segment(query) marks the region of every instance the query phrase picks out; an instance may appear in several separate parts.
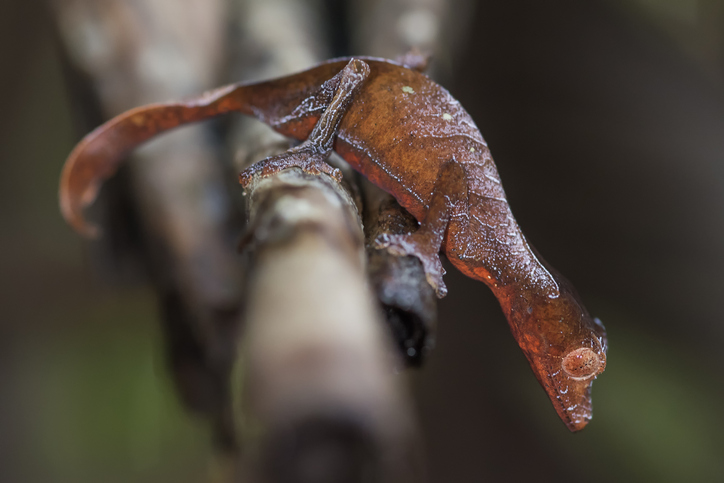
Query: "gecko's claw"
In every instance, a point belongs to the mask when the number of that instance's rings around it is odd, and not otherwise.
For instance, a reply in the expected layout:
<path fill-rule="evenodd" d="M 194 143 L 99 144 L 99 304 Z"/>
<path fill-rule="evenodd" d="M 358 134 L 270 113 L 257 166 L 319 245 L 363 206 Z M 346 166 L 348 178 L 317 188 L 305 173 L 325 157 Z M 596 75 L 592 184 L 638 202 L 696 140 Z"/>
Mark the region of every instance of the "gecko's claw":
<path fill-rule="evenodd" d="M 435 291 L 438 298 L 441 298 L 447 295 L 447 289 L 443 279 L 446 272 L 442 265 L 438 252 L 430 248 L 430 244 L 422 242 L 417 238 L 416 234 L 410 234 L 402 235 L 382 233 L 375 241 L 375 248 L 380 249 L 385 249 L 390 253 L 397 256 L 413 256 L 419 259 L 423 266 L 426 276 L 427 281 Z"/>

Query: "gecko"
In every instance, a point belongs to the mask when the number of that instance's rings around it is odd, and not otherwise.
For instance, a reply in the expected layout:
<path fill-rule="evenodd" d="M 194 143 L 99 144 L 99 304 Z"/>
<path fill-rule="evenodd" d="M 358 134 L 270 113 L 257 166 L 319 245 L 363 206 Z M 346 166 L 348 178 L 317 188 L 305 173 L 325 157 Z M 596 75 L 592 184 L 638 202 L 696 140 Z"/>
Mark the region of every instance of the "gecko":
<path fill-rule="evenodd" d="M 62 171 L 59 194 L 62 214 L 71 226 L 86 236 L 98 235 L 97 228 L 85 221 L 82 210 L 93 202 L 103 181 L 113 175 L 129 152 L 149 138 L 175 127 L 232 112 L 253 116 L 301 144 L 282 154 L 258 162 L 240 174 L 240 182 L 245 186 L 256 176 L 268 176 L 286 168 L 297 167 L 314 174 L 324 173 L 340 180 L 340 172 L 325 162 L 333 150 L 370 181 L 390 194 L 421 223 L 417 231 L 402 235 L 382 235 L 375 243 L 395 254 L 416 256 L 422 262 L 427 279 L 440 298 L 446 294 L 440 252 L 458 271 L 489 286 L 500 304 L 513 335 L 562 421 L 572 431 L 583 429 L 592 417 L 591 384 L 606 369 L 607 337 L 601 321 L 590 316 L 572 285 L 542 259 L 525 237 L 512 214 L 490 150 L 470 115 L 449 92 L 419 71 L 393 61 L 370 57 L 332 59 L 296 74 L 267 81 L 235 84 L 216 89 L 191 100 L 143 106 L 120 114 L 84 137 L 69 155 Z"/>

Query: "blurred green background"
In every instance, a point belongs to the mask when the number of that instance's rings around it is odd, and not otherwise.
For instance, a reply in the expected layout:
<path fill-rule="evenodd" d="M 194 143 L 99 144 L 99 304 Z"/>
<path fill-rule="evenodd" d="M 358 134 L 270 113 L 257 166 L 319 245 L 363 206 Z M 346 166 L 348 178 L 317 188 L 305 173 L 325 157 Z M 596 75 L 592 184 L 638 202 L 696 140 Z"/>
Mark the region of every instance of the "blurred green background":
<path fill-rule="evenodd" d="M 594 421 L 582 433 L 571 435 L 559 421 L 510 334 L 497 303 L 485 287 L 448 270 L 449 296 L 440 303 L 438 344 L 426 366 L 411 375 L 432 482 L 503 481 L 724 481 L 724 322 L 721 309 L 724 285 L 724 2 L 717 0 L 556 0 L 478 1 L 473 26 L 448 87 L 472 115 L 492 149 L 517 220 L 541 253 L 576 285 L 591 312 L 607 325 L 610 345 L 607 371 L 594 383 Z M 62 222 L 57 209 L 57 181 L 64 158 L 82 133 L 75 132 L 51 17 L 42 2 L 4 0 L 0 5 L 0 234 L 0 481 L 95 482 L 204 481 L 214 470 L 209 430 L 182 410 L 165 371 L 155 297 L 148 286 L 104 283 L 89 268 L 83 242 Z"/>

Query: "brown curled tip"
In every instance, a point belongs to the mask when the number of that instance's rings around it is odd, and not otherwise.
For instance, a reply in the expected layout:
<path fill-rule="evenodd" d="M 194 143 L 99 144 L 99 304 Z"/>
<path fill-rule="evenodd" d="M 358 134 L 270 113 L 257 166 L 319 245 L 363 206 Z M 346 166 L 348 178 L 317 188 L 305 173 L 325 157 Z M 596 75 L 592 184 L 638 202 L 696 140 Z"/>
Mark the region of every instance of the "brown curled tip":
<path fill-rule="evenodd" d="M 562 362 L 562 368 L 569 376 L 577 380 L 587 379 L 602 372 L 605 366 L 605 361 L 602 362 L 596 352 L 589 348 L 580 348 L 571 352 L 565 356 Z"/>
<path fill-rule="evenodd" d="M 103 182 L 114 175 L 128 154 L 141 144 L 156 135 L 187 123 L 199 121 L 233 110 L 243 110 L 247 104 L 245 100 L 249 95 L 250 86 L 231 85 L 219 88 L 187 101 L 148 105 L 129 110 L 106 122 L 84 137 L 73 150 L 66 161 L 62 171 L 59 192 L 59 200 L 62 214 L 68 223 L 81 234 L 90 237 L 97 237 L 100 233 L 96 226 L 87 224 L 82 211 L 94 201 Z"/>
<path fill-rule="evenodd" d="M 95 179 L 94 166 L 83 164 L 83 155 L 89 145 L 93 145 L 94 139 L 99 136 L 99 130 L 96 129 L 80 142 L 71 153 L 64 166 L 61 176 L 59 195 L 59 202 L 61 213 L 67 222 L 80 234 L 90 239 L 99 238 L 100 230 L 98 226 L 88 223 L 83 216 L 83 208 L 92 203 L 98 192 L 100 182 Z"/>

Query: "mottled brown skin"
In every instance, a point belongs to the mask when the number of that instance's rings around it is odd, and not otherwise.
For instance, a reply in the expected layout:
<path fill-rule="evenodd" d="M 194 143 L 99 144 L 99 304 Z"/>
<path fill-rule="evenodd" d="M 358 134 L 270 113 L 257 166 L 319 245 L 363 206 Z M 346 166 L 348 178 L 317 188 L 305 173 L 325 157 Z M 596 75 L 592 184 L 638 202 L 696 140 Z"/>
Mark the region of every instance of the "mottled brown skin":
<path fill-rule="evenodd" d="M 279 157 L 265 160 L 241 174 L 242 183 L 257 175 L 265 176 L 295 165 L 310 171 L 339 175 L 324 162 L 332 146 L 354 169 L 391 194 L 422 223 L 415 234 L 382 237 L 377 243 L 398 252 L 418 256 L 425 266 L 428 279 L 441 297 L 445 293 L 439 256 L 441 250 L 459 271 L 490 286 L 500 302 L 515 337 L 562 420 L 572 432 L 582 429 L 591 417 L 590 383 L 605 369 L 607 344 L 603 326 L 589 315 L 571 285 L 544 262 L 525 239 L 510 210 L 488 147 L 469 115 L 447 91 L 419 72 L 384 59 L 360 58 L 364 61 L 346 59 L 329 61 L 298 74 L 266 82 L 228 86 L 191 101 L 140 107 L 114 118 L 85 137 L 72 152 L 62 174 L 60 190 L 61 209 L 69 223 L 86 235 L 96 232 L 83 221 L 82 209 L 92 202 L 102 181 L 113 174 L 127 153 L 150 137 L 179 125 L 234 111 L 253 115 L 289 137 L 308 141 Z"/>

